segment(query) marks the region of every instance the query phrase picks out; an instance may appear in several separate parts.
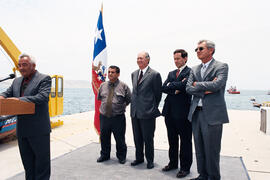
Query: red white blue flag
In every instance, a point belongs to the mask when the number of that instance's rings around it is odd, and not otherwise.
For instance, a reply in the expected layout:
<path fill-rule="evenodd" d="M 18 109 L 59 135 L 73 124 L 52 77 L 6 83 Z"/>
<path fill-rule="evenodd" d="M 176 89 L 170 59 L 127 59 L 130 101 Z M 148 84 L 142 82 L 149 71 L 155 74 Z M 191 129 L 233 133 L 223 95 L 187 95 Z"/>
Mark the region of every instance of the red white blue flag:
<path fill-rule="evenodd" d="M 95 106 L 94 125 L 96 130 L 99 135 L 100 133 L 100 123 L 99 114 L 100 116 L 99 110 L 101 102 L 97 100 L 97 96 L 100 85 L 103 81 L 104 83 L 106 79 L 107 61 L 107 56 L 106 45 L 105 34 L 103 24 L 102 15 L 102 11 L 100 11 L 96 31 L 95 30 L 94 47 L 93 57 L 92 68 L 92 85 L 93 91 L 95 95 Z"/>

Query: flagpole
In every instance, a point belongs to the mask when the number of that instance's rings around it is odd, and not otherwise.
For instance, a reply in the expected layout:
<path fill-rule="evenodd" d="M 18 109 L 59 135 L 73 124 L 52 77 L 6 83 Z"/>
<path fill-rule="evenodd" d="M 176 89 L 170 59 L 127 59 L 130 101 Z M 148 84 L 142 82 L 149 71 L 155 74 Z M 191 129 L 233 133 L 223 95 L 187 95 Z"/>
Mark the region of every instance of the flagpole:
<path fill-rule="evenodd" d="M 101 12 L 103 16 L 103 3 L 102 1 L 101 8 Z"/>
<path fill-rule="evenodd" d="M 92 67 L 92 88 L 95 95 L 95 106 L 94 125 L 95 129 L 100 135 L 100 120 L 99 116 L 100 116 L 99 110 L 101 103 L 101 101 L 97 99 L 98 91 L 99 88 L 102 82 L 103 82 L 107 79 L 106 78 L 107 58 L 106 43 L 104 30 L 102 18 L 103 8 L 103 4 L 102 2 L 101 7 L 101 8 L 99 12 L 98 22 L 97 24 L 96 33 L 94 41 L 94 49 Z"/>

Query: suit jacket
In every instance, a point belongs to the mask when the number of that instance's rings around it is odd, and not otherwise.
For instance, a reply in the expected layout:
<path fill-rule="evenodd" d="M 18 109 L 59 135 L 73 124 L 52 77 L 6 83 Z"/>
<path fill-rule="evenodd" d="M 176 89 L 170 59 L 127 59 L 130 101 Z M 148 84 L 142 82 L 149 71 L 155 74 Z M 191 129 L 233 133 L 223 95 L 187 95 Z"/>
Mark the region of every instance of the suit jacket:
<path fill-rule="evenodd" d="M 138 78 L 140 70 L 137 70 L 131 74 L 132 81 L 133 87 L 131 98 L 131 117 L 134 118 L 135 116 L 139 119 L 148 119 L 155 118 L 159 116 L 160 116 L 160 112 L 158 108 L 161 98 L 162 93 L 161 90 L 162 82 L 160 74 L 156 71 L 148 67 L 139 84 L 137 86 Z"/>
<path fill-rule="evenodd" d="M 50 119 L 48 110 L 48 106 L 49 96 L 51 89 L 51 77 L 47 75 L 42 74 L 36 71 L 29 83 L 24 92 L 24 96 L 20 98 L 20 90 L 23 79 L 22 77 L 15 78 L 11 86 L 4 92 L 1 95 L 5 97 L 16 97 L 23 101 L 35 103 L 35 114 L 19 115 L 17 117 L 17 137 L 28 137 L 40 135 L 49 134 L 51 130 L 50 123 Z"/>
<path fill-rule="evenodd" d="M 176 77 L 177 69 L 173 71 L 169 72 L 168 76 L 162 87 L 162 92 L 167 94 L 163 108 L 162 113 L 163 116 L 166 116 L 171 115 L 169 116 L 175 119 L 179 119 L 186 120 L 188 115 L 189 109 L 190 107 L 191 95 L 186 93 L 186 84 L 191 70 L 187 65 L 180 73 L 176 79 Z M 177 94 L 175 94 L 176 89 L 177 90 L 181 91 Z"/>
<path fill-rule="evenodd" d="M 193 96 L 193 97 L 188 118 L 192 122 L 192 117 L 197 106 L 200 98 L 202 99 L 203 109 L 204 116 L 207 121 L 209 125 L 214 125 L 221 124 L 229 122 L 226 105 L 224 95 L 226 83 L 228 75 L 228 64 L 220 62 L 213 59 L 209 65 L 203 77 L 201 77 L 201 71 L 202 63 L 192 68 L 186 87 L 186 91 Z M 211 91 L 211 94 L 205 94 L 205 91 Z M 195 80 L 197 85 L 195 87 L 192 85 Z M 217 80 L 213 81 L 216 76 Z"/>

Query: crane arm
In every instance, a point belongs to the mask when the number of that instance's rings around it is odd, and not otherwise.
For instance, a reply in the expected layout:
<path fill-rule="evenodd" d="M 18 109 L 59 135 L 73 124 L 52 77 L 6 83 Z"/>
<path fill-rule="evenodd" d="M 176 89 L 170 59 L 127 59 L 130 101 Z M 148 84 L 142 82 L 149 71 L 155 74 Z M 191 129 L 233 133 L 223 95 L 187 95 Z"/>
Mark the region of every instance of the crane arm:
<path fill-rule="evenodd" d="M 18 70 L 18 57 L 19 57 L 21 53 L 20 51 L 8 36 L 0 26 L 0 44 L 2 47 L 6 52 L 12 60 L 14 64 L 15 68 L 13 70 L 15 74 L 15 70 Z"/>

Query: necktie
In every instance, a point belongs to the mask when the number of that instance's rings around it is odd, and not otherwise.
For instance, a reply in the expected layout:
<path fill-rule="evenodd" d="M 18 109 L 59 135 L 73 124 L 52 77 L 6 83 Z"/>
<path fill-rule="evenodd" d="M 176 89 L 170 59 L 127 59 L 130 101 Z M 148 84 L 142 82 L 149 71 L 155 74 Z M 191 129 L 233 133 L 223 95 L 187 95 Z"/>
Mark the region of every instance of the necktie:
<path fill-rule="evenodd" d="M 203 79 L 206 69 L 206 65 L 204 63 L 201 69 L 201 76 Z"/>
<path fill-rule="evenodd" d="M 176 79 L 178 77 L 180 73 L 180 69 L 178 69 L 176 73 Z"/>
<path fill-rule="evenodd" d="M 107 117 L 111 117 L 112 115 L 112 102 L 114 91 L 114 87 L 115 89 L 114 84 L 111 85 L 109 85 L 110 91 L 109 89 L 109 94 L 107 99 L 106 108 L 106 115 Z"/>
<path fill-rule="evenodd" d="M 143 76 L 143 71 L 140 71 L 139 79 L 138 80 L 137 84 L 139 84 Z"/>

